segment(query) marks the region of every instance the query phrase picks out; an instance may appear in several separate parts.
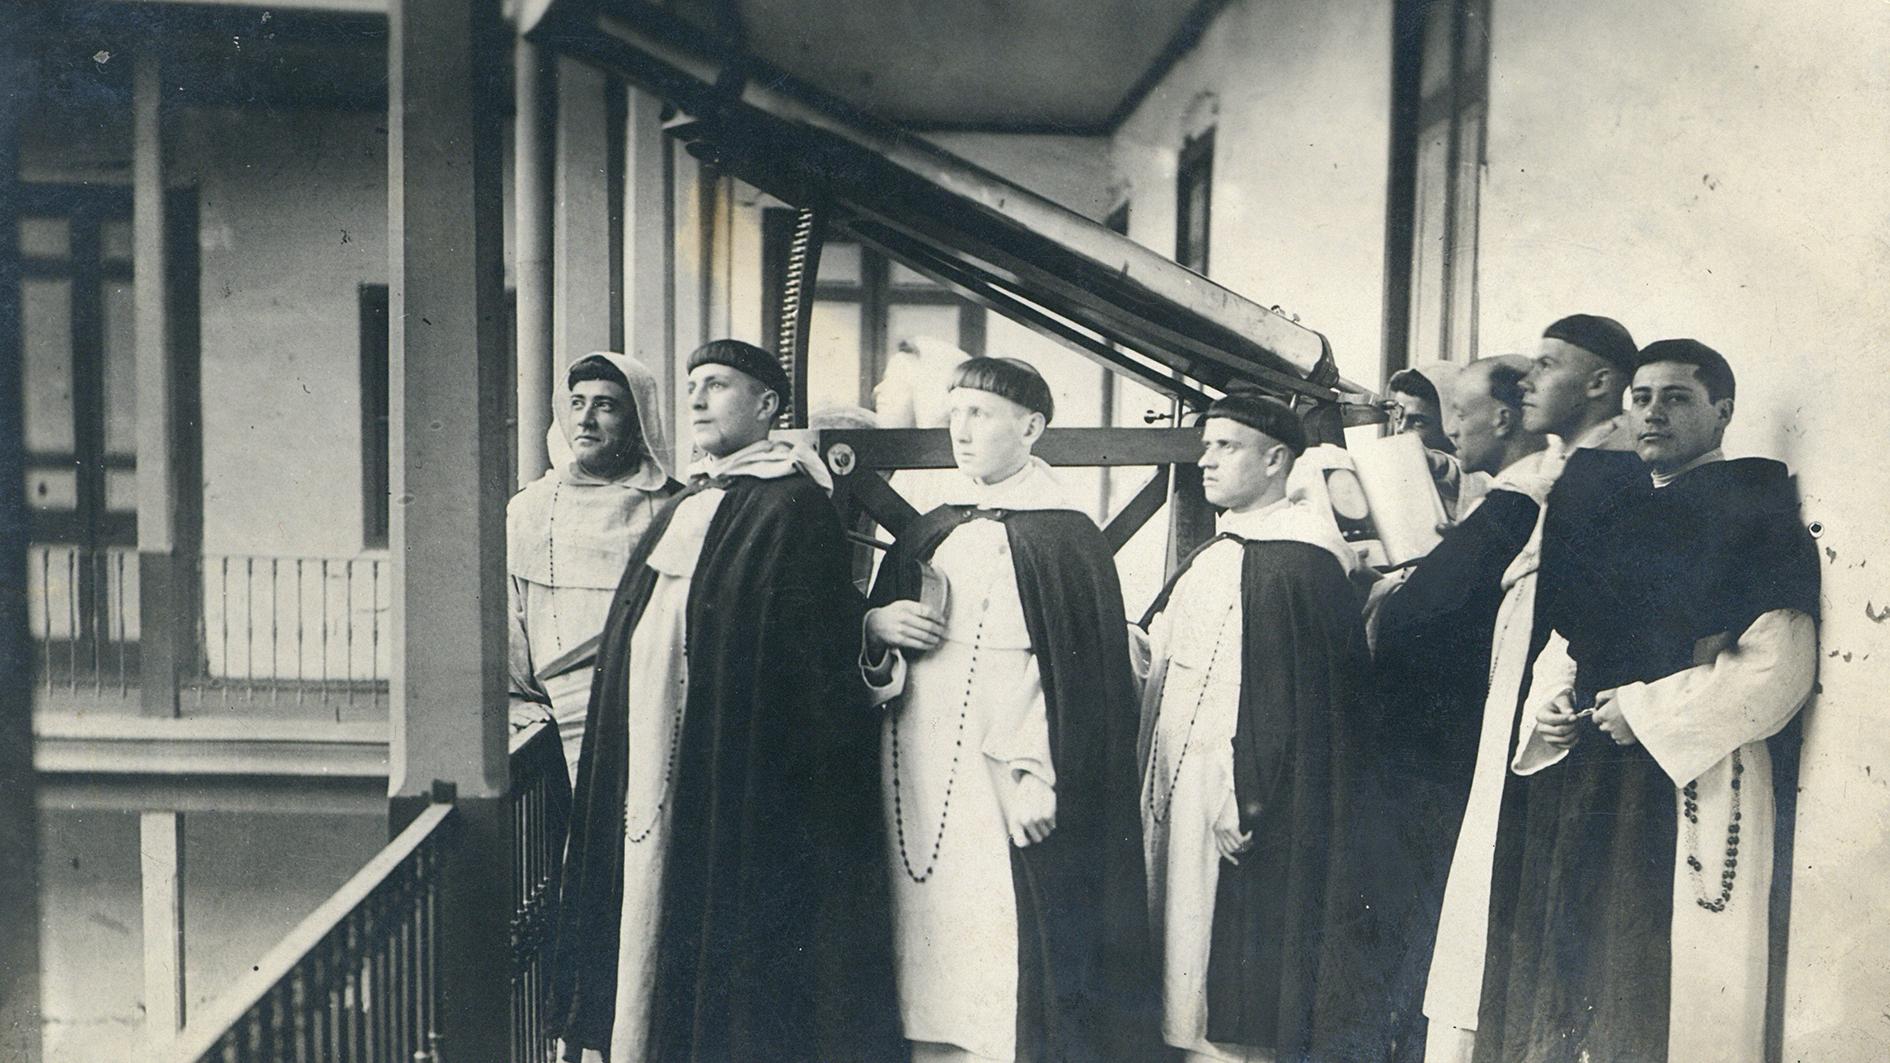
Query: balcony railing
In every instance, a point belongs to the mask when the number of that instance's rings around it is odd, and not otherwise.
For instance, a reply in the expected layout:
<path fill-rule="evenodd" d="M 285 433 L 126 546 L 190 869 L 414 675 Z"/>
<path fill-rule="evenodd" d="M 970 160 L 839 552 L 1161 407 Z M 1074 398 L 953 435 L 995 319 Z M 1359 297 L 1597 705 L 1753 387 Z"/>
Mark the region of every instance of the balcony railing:
<path fill-rule="evenodd" d="M 177 698 L 183 712 L 205 715 L 263 713 L 361 718 L 386 714 L 391 647 L 389 561 L 377 558 L 284 557 L 256 555 L 208 555 L 192 559 L 185 569 L 185 583 L 197 592 L 182 621 L 191 627 Z M 35 544 L 30 547 L 28 581 L 30 620 L 38 645 L 39 688 L 43 699 L 75 701 L 82 707 L 137 699 L 141 684 L 138 556 L 132 547 L 90 550 L 67 544 Z"/>
<path fill-rule="evenodd" d="M 447 970 L 439 963 L 441 922 L 450 916 L 442 880 L 462 839 L 454 805 L 434 803 L 331 897 L 287 934 L 253 969 L 176 1038 L 169 1057 L 178 1063 L 439 1063 L 440 1056 L 439 1003 L 448 979 L 508 979 L 512 996 L 510 1058 L 515 1063 L 554 1063 L 555 1043 L 545 1031 L 546 971 L 570 801 L 567 771 L 556 728 L 545 722 L 515 736 L 511 748 L 512 909 L 510 971 Z"/>

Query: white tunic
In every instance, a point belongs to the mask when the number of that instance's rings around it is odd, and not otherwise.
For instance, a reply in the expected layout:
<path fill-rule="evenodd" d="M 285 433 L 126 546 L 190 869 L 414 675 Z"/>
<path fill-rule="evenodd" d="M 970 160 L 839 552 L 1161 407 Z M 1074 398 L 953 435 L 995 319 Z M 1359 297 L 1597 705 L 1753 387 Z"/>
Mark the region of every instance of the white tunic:
<path fill-rule="evenodd" d="M 671 824 L 670 795 L 673 783 L 673 743 L 679 739 L 687 702 L 687 609 L 694 574 L 709 528 L 726 492 L 713 486 L 681 500 L 646 563 L 657 574 L 651 595 L 631 636 L 628 699 L 624 866 L 617 982 L 610 1063 L 642 1063 L 646 1055 L 651 996 L 654 983 L 663 873 Z M 738 474 L 772 479 L 805 467 L 805 457 L 781 443 L 764 441 L 699 469 L 712 475 Z"/>
<path fill-rule="evenodd" d="M 1348 568 L 1354 554 L 1314 519 L 1307 503 L 1283 500 L 1256 512 L 1222 514 L 1219 530 L 1239 537 L 1210 544 L 1179 578 L 1163 611 L 1151 620 L 1147 639 L 1150 668 L 1143 703 L 1156 705 L 1140 799 L 1152 937 L 1161 952 L 1164 1041 L 1202 1058 L 1251 1061 L 1266 1058 L 1251 1047 L 1214 1044 L 1207 1040 L 1206 978 L 1221 857 L 1212 832 L 1219 817 L 1234 814 L 1233 741 L 1238 720 L 1243 637 L 1242 569 L 1245 540 L 1302 540 L 1329 550 Z M 1252 851 L 1241 859 L 1264 860 L 1268 854 Z"/>
<path fill-rule="evenodd" d="M 1677 816 L 1671 943 L 1669 1063 L 1728 1063 L 1763 1060 L 1769 952 L 1769 909 L 1776 813 L 1768 739 L 1782 730 L 1808 698 L 1814 685 L 1817 648 L 1816 621 L 1800 611 L 1780 609 L 1763 614 L 1712 660 L 1649 683 L 1633 683 L 1613 690 L 1634 736 L 1674 784 Z M 1567 756 L 1535 735 L 1535 714 L 1573 686 L 1576 668 L 1559 633 L 1552 636 L 1537 662 L 1513 768 L 1532 775 Z M 1710 911 L 1698 901 L 1717 901 L 1735 792 L 1732 787 L 1734 757 L 1741 767 L 1739 862 L 1734 890 L 1721 911 Z M 1697 827 L 1687 824 L 1681 788 L 1693 783 L 1697 794 Z M 1689 857 L 1699 860 L 1704 870 L 1691 871 Z"/>
<path fill-rule="evenodd" d="M 1055 786 L 1042 684 L 1025 623 L 1005 527 L 996 521 L 974 518 L 947 534 L 929 560 L 950 585 L 945 640 L 937 649 L 910 657 L 894 650 L 891 679 L 873 688 L 879 701 L 905 694 L 883 725 L 882 762 L 899 995 L 906 1038 L 955 1047 L 979 1059 L 1009 1061 L 1015 1059 L 1018 935 L 1009 834 L 1000 798 L 1024 772 Z M 981 485 L 961 475 L 943 491 L 946 502 L 998 509 L 1063 508 L 1064 491 L 1045 463 L 1034 461 L 998 485 Z"/>
<path fill-rule="evenodd" d="M 1490 679 L 1472 782 L 1447 879 L 1423 1007 L 1428 1023 L 1426 1063 L 1450 1063 L 1471 1058 L 1484 974 L 1489 913 L 1504 780 L 1518 731 L 1520 691 L 1529 672 L 1537 577 L 1547 494 L 1575 451 L 1581 449 L 1627 449 L 1628 440 L 1618 417 L 1595 426 L 1571 443 L 1551 437 L 1549 448 L 1518 462 L 1498 475 L 1496 486 L 1526 494 L 1542 506 L 1530 539 L 1502 576 L 1503 594 L 1493 632 Z"/>

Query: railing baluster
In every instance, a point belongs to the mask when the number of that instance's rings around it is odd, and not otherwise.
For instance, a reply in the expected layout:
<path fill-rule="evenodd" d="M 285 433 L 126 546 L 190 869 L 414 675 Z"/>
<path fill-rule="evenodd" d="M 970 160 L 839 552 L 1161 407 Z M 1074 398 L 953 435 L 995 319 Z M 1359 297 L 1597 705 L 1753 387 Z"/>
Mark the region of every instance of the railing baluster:
<path fill-rule="evenodd" d="M 270 603 L 271 634 L 269 651 L 270 671 L 270 701 L 272 705 L 277 703 L 280 688 L 281 674 L 279 643 L 279 613 L 280 609 L 278 571 L 280 558 L 276 557 L 269 558 L 271 586 Z"/>
<path fill-rule="evenodd" d="M 253 599 L 255 582 L 254 571 L 255 557 L 251 555 L 245 557 L 245 616 L 244 631 L 246 651 L 245 682 L 245 697 L 253 699 L 255 695 L 256 679 L 254 668 L 254 640 L 255 624 Z"/>
<path fill-rule="evenodd" d="M 229 557 L 219 557 L 220 577 L 220 596 L 221 658 L 220 665 L 223 675 L 220 683 L 223 706 L 228 707 L 230 692 L 230 682 L 234 672 L 229 655 L 229 611 L 230 599 L 228 587 L 229 571 Z"/>
<path fill-rule="evenodd" d="M 328 628 L 328 595 L 329 561 L 326 557 L 321 562 L 321 590 L 320 594 L 321 610 L 321 679 L 320 692 L 325 701 L 328 694 L 328 655 L 329 651 Z M 340 714 L 337 709 L 335 721 L 340 722 Z"/>
<path fill-rule="evenodd" d="M 380 608 L 380 584 L 381 562 L 376 559 L 369 562 L 371 585 L 370 603 L 371 635 L 369 673 L 370 679 L 376 681 L 380 680 L 380 630 L 379 624 Z M 378 690 L 374 694 L 373 700 L 378 704 L 380 697 Z"/>
<path fill-rule="evenodd" d="M 42 626 L 43 630 L 42 646 L 44 659 L 41 678 L 46 693 L 50 696 L 53 687 L 52 648 L 52 600 L 50 580 L 50 549 L 42 549 L 40 553 L 41 569 Z"/>
<path fill-rule="evenodd" d="M 127 657 L 129 640 L 128 631 L 128 622 L 125 604 L 125 590 L 127 582 L 126 565 L 127 553 L 121 551 L 115 554 L 117 571 L 117 603 L 116 612 L 118 624 L 118 641 L 117 639 L 119 692 L 121 696 L 128 694 Z"/>
<path fill-rule="evenodd" d="M 305 592 L 304 559 L 298 556 L 295 560 L 296 578 L 296 699 L 298 706 L 303 703 L 305 688 L 304 661 L 304 596 Z"/>
<path fill-rule="evenodd" d="M 355 578 L 355 559 L 350 558 L 345 561 L 346 581 L 346 608 L 344 614 L 344 628 L 346 648 L 347 686 L 347 705 L 351 710 L 354 705 L 354 630 L 353 593 Z"/>
<path fill-rule="evenodd" d="M 90 637 L 92 645 L 92 661 L 91 674 L 92 692 L 95 697 L 103 693 L 103 643 L 109 630 L 109 610 L 101 610 L 100 605 L 109 602 L 109 582 L 101 588 L 101 571 L 104 554 L 92 550 L 87 556 L 87 565 L 91 571 L 91 593 L 87 599 L 93 613 Z M 101 611 L 107 615 L 100 616 Z"/>

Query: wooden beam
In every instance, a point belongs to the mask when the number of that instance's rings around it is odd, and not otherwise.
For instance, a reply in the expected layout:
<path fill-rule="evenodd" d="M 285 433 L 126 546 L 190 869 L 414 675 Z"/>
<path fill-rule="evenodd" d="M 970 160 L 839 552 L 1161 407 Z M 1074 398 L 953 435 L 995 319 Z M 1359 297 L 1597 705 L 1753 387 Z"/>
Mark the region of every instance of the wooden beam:
<path fill-rule="evenodd" d="M 136 53 L 133 72 L 133 244 L 137 450 L 137 508 L 142 712 L 150 717 L 178 716 L 178 676 L 190 632 L 178 628 L 175 604 L 184 592 L 176 551 L 177 511 L 180 492 L 173 460 L 176 431 L 169 303 L 169 255 L 165 184 L 166 165 L 161 52 L 151 49 Z"/>
<path fill-rule="evenodd" d="M 1048 428 L 1032 452 L 1052 466 L 1107 467 L 1191 464 L 1201 457 L 1201 429 L 1193 428 Z M 843 461 L 851 470 L 941 469 L 955 466 L 946 429 L 837 429 L 820 431 L 816 448 L 833 469 L 832 452 L 837 446 L 846 446 L 852 455 Z"/>
<path fill-rule="evenodd" d="M 8 917 L 0 920 L 0 1059 L 37 1063 L 42 1055 L 39 820 L 35 796 L 40 787 L 32 762 L 33 646 L 28 626 L 26 583 L 30 522 L 25 495 L 24 407 L 20 388 L 11 381 L 0 389 L 0 897 L 8 898 Z M 26 111 L 37 103 L 37 59 L 28 44 L 28 26 L 41 15 L 40 5 L 0 5 L 0 68 L 10 72 L 8 92 L 0 92 L 0 235 L 0 353 L 0 366 L 15 367 L 22 365 L 21 266 L 18 241 L 20 130 Z"/>
<path fill-rule="evenodd" d="M 396 832 L 452 801 L 458 824 L 441 866 L 433 965 L 438 978 L 428 1050 L 460 1063 L 503 1063 L 510 1058 L 511 1008 L 509 918 L 513 849 L 507 728 L 504 507 L 514 470 L 502 425 L 513 383 L 503 344 L 502 140 L 510 41 L 498 0 L 390 0 L 389 229 L 391 312 L 393 635 L 390 830 Z"/>
<path fill-rule="evenodd" d="M 140 859 L 143 926 L 142 941 L 146 1041 L 154 1047 L 168 1043 L 185 1024 L 185 988 L 184 818 L 175 811 L 145 811 L 140 814 Z"/>
<path fill-rule="evenodd" d="M 589 352 L 610 349 L 610 250 L 608 188 L 606 77 L 599 71 L 570 59 L 558 59 L 557 70 L 554 255 L 553 352 L 554 380 L 574 361 Z"/>
<path fill-rule="evenodd" d="M 554 150 L 556 93 L 551 64 L 537 46 L 519 39 L 514 46 L 515 293 L 517 420 L 517 464 L 515 481 L 520 488 L 538 477 L 549 465 L 544 433 L 550 426 L 554 384 L 552 331 Z"/>
<path fill-rule="evenodd" d="M 1104 535 L 1113 552 L 1119 552 L 1168 501 L 1170 478 L 1169 466 L 1162 466 L 1131 498 L 1122 511 L 1113 518 L 1104 529 Z"/>

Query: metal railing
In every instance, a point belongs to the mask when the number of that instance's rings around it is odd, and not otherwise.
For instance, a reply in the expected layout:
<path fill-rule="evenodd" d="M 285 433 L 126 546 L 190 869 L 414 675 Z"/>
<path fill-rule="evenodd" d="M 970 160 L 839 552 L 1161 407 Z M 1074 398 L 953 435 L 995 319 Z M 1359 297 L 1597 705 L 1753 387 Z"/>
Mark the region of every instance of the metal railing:
<path fill-rule="evenodd" d="M 374 715 L 386 712 L 392 647 L 388 619 L 391 602 L 390 562 L 381 558 L 282 557 L 259 555 L 207 555 L 186 560 L 181 578 L 195 593 L 177 621 L 190 627 L 178 701 L 186 711 L 205 714 L 315 709 L 336 717 Z M 29 547 L 28 602 L 41 694 L 130 699 L 141 687 L 139 558 L 133 546 L 90 549 L 71 544 L 37 543 Z"/>
<path fill-rule="evenodd" d="M 291 931 L 174 1041 L 168 1058 L 179 1063 L 438 1063 L 441 1037 L 435 1016 L 448 979 L 509 979 L 511 1002 L 510 1059 L 516 1063 L 554 1063 L 556 1044 L 547 1031 L 548 965 L 570 805 L 568 774 L 556 727 L 546 721 L 513 737 L 510 754 L 511 871 L 510 970 L 467 970 L 440 966 L 439 927 L 443 918 L 443 875 L 477 865 L 453 862 L 460 839 L 454 805 L 434 803 L 340 889 Z"/>
<path fill-rule="evenodd" d="M 170 1058 L 207 1063 L 310 1060 L 332 1063 L 429 1061 L 436 1046 L 435 1016 L 438 986 L 435 962 L 439 879 L 455 809 L 449 804 L 433 804 L 324 903 L 295 927 L 196 1022 L 180 1034 Z"/>
<path fill-rule="evenodd" d="M 557 726 L 547 721 L 514 735 L 510 753 L 514 875 L 512 880 L 513 914 L 510 925 L 512 946 L 512 1060 L 517 1063 L 557 1063 L 556 1042 L 547 1031 L 550 953 L 558 908 L 560 878 L 572 800 L 566 762 Z"/>
<path fill-rule="evenodd" d="M 70 544 L 36 543 L 28 545 L 28 605 L 30 629 L 39 644 L 36 663 L 41 689 L 48 693 L 130 696 L 138 687 L 139 592 L 138 559 L 134 547 L 115 547 L 93 550 Z"/>
<path fill-rule="evenodd" d="M 391 605 L 390 562 L 377 558 L 282 557 L 258 555 L 205 555 L 197 560 L 196 582 L 203 603 L 197 614 L 195 682 L 188 683 L 184 705 L 202 708 L 255 704 L 333 707 L 338 719 L 344 709 L 385 710 L 391 661 L 391 634 L 387 619 Z"/>

